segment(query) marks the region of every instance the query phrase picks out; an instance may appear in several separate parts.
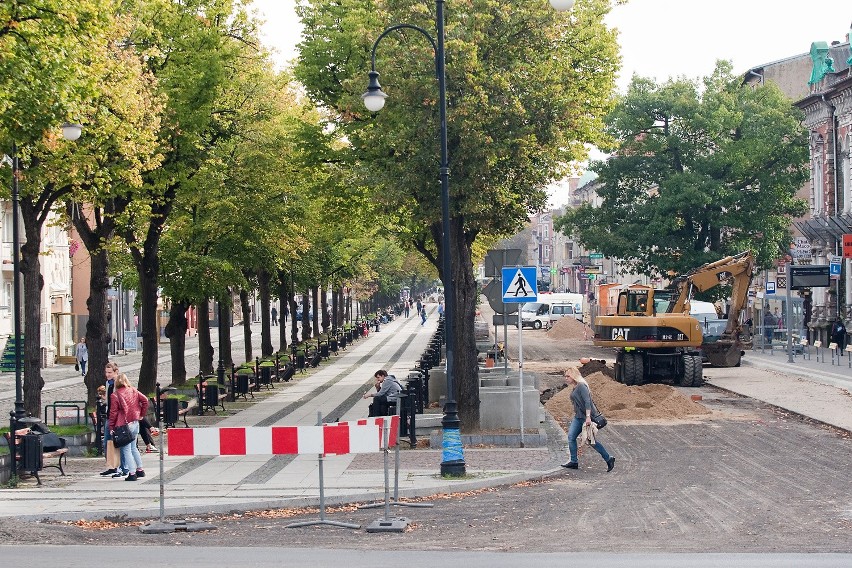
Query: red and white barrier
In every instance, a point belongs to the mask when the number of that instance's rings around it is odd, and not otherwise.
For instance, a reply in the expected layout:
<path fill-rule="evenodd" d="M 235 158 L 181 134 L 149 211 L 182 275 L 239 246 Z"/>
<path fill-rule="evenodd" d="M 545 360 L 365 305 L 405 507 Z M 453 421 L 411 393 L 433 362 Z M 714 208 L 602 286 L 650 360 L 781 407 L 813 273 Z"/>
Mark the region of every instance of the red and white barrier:
<path fill-rule="evenodd" d="M 394 446 L 398 437 L 399 423 L 397 416 L 365 419 L 350 423 L 346 422 L 314 426 L 233 427 L 217 428 L 172 428 L 168 430 L 168 456 L 195 456 L 311 454 L 334 455 L 377 452 L 382 450 L 382 427 L 387 422 L 390 427 L 390 447 Z"/>

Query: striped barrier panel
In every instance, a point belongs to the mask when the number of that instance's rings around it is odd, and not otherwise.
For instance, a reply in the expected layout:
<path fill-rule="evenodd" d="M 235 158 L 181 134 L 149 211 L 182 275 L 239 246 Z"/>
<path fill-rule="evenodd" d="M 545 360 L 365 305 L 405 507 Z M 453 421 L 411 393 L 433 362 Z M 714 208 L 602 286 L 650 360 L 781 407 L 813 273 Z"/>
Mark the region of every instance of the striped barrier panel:
<path fill-rule="evenodd" d="M 313 454 L 328 455 L 338 455 L 354 453 L 374 453 L 382 450 L 382 426 L 387 421 L 390 425 L 391 446 L 395 445 L 398 434 L 398 417 L 380 417 L 356 421 L 314 426 L 234 427 L 214 428 L 172 428 L 168 430 L 168 456 L 196 456 Z"/>

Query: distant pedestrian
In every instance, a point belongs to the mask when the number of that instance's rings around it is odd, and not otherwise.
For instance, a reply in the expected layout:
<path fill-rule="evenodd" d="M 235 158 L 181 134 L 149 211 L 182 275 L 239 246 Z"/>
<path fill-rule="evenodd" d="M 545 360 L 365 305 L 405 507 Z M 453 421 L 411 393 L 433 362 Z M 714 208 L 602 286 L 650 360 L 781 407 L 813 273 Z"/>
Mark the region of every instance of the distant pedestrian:
<path fill-rule="evenodd" d="M 443 316 L 445 310 L 443 301 L 440 301 L 438 307 L 438 312 L 439 316 Z"/>
<path fill-rule="evenodd" d="M 423 308 L 423 305 L 420 299 L 421 298 L 418 298 L 416 304 L 417 311 L 418 315 L 420 314 Z"/>
<path fill-rule="evenodd" d="M 598 411 L 593 402 L 589 386 L 576 367 L 570 367 L 564 373 L 566 386 L 573 388 L 570 396 L 574 411 L 574 416 L 570 423 L 568 431 L 568 439 L 570 458 L 562 467 L 570 469 L 578 469 L 577 437 L 581 434 L 585 426 L 594 440 L 594 433 L 597 428 L 593 426 L 592 417 L 597 415 Z M 611 456 L 600 442 L 595 441 L 593 446 L 607 464 L 607 473 L 614 468 L 615 458 Z"/>
<path fill-rule="evenodd" d="M 404 315 L 406 318 L 410 317 L 410 303 L 408 299 L 407 298 L 404 302 Z"/>
<path fill-rule="evenodd" d="M 78 370 L 82 376 L 86 376 L 86 372 L 88 357 L 88 350 L 85 337 L 81 337 L 76 347 L 75 354 Z"/>
<path fill-rule="evenodd" d="M 847 331 L 843 323 L 840 318 L 837 318 L 831 329 L 831 342 L 836 344 L 839 351 L 842 354 L 846 346 L 846 339 Z"/>
<path fill-rule="evenodd" d="M 286 304 L 282 306 L 281 319 L 282 325 L 286 325 L 286 320 L 289 314 L 289 310 Z"/>
<path fill-rule="evenodd" d="M 277 326 L 278 324 L 278 313 L 277 308 L 273 306 L 271 309 L 271 325 L 273 326 Z"/>
<path fill-rule="evenodd" d="M 422 320 L 421 325 L 425 325 L 425 323 L 427 319 L 427 312 L 425 306 L 421 309 L 420 313 L 421 319 Z"/>
<path fill-rule="evenodd" d="M 767 308 L 764 315 L 763 319 L 764 333 L 765 340 L 767 344 L 771 344 L 773 336 L 774 326 L 775 328 L 776 323 L 775 319 L 771 312 Z"/>

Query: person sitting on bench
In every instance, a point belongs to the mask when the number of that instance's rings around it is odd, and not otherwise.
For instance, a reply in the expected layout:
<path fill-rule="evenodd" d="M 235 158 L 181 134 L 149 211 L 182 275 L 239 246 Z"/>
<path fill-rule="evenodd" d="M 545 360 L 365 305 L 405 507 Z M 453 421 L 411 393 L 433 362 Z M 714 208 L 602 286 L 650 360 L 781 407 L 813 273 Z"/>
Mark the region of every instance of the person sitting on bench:
<path fill-rule="evenodd" d="M 376 380 L 377 392 L 368 392 L 363 395 L 363 400 L 372 396 L 373 400 L 369 407 L 368 417 L 383 416 L 387 416 L 389 412 L 389 404 L 395 405 L 399 394 L 402 389 L 401 385 L 393 375 L 389 375 L 386 370 L 380 369 L 373 375 Z"/>

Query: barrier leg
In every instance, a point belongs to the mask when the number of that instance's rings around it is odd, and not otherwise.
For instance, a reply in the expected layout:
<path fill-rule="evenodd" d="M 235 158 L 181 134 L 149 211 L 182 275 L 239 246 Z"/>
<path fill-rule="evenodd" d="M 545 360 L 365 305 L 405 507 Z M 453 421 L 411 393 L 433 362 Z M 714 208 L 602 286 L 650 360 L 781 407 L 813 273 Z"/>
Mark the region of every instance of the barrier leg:
<path fill-rule="evenodd" d="M 395 447 L 395 467 L 394 492 L 393 499 L 389 501 L 389 505 L 417 508 L 429 508 L 434 506 L 434 503 L 420 502 L 400 502 L 398 497 L 399 489 L 400 452 L 399 439 Z M 372 503 L 357 507 L 361 509 L 377 508 L 386 505 L 383 503 Z M 385 465 L 386 489 L 388 485 L 388 471 L 387 457 L 386 455 Z M 401 400 L 398 398 L 397 417 L 400 417 L 400 424 L 402 423 L 400 414 Z M 388 502 L 387 496 L 385 502 Z"/>
<path fill-rule="evenodd" d="M 383 426 L 383 442 L 384 464 L 385 492 L 384 507 L 385 511 L 384 518 L 375 521 L 366 527 L 366 532 L 370 533 L 375 532 L 404 532 L 409 523 L 408 519 L 403 517 L 395 518 L 390 518 L 389 479 L 388 464 L 389 442 L 389 433 L 391 421 L 385 420 Z M 397 404 L 397 415 L 399 412 L 399 408 L 400 404 Z"/>
<path fill-rule="evenodd" d="M 360 525 L 358 524 L 327 520 L 325 517 L 325 507 L 324 484 L 323 469 L 324 455 L 319 453 L 318 458 L 319 486 L 320 502 L 320 517 L 318 520 L 293 523 L 284 526 L 287 528 L 293 528 L 317 525 L 324 525 L 335 526 L 345 528 L 360 529 Z M 322 426 L 322 417 L 321 412 L 317 411 L 317 426 Z"/>

